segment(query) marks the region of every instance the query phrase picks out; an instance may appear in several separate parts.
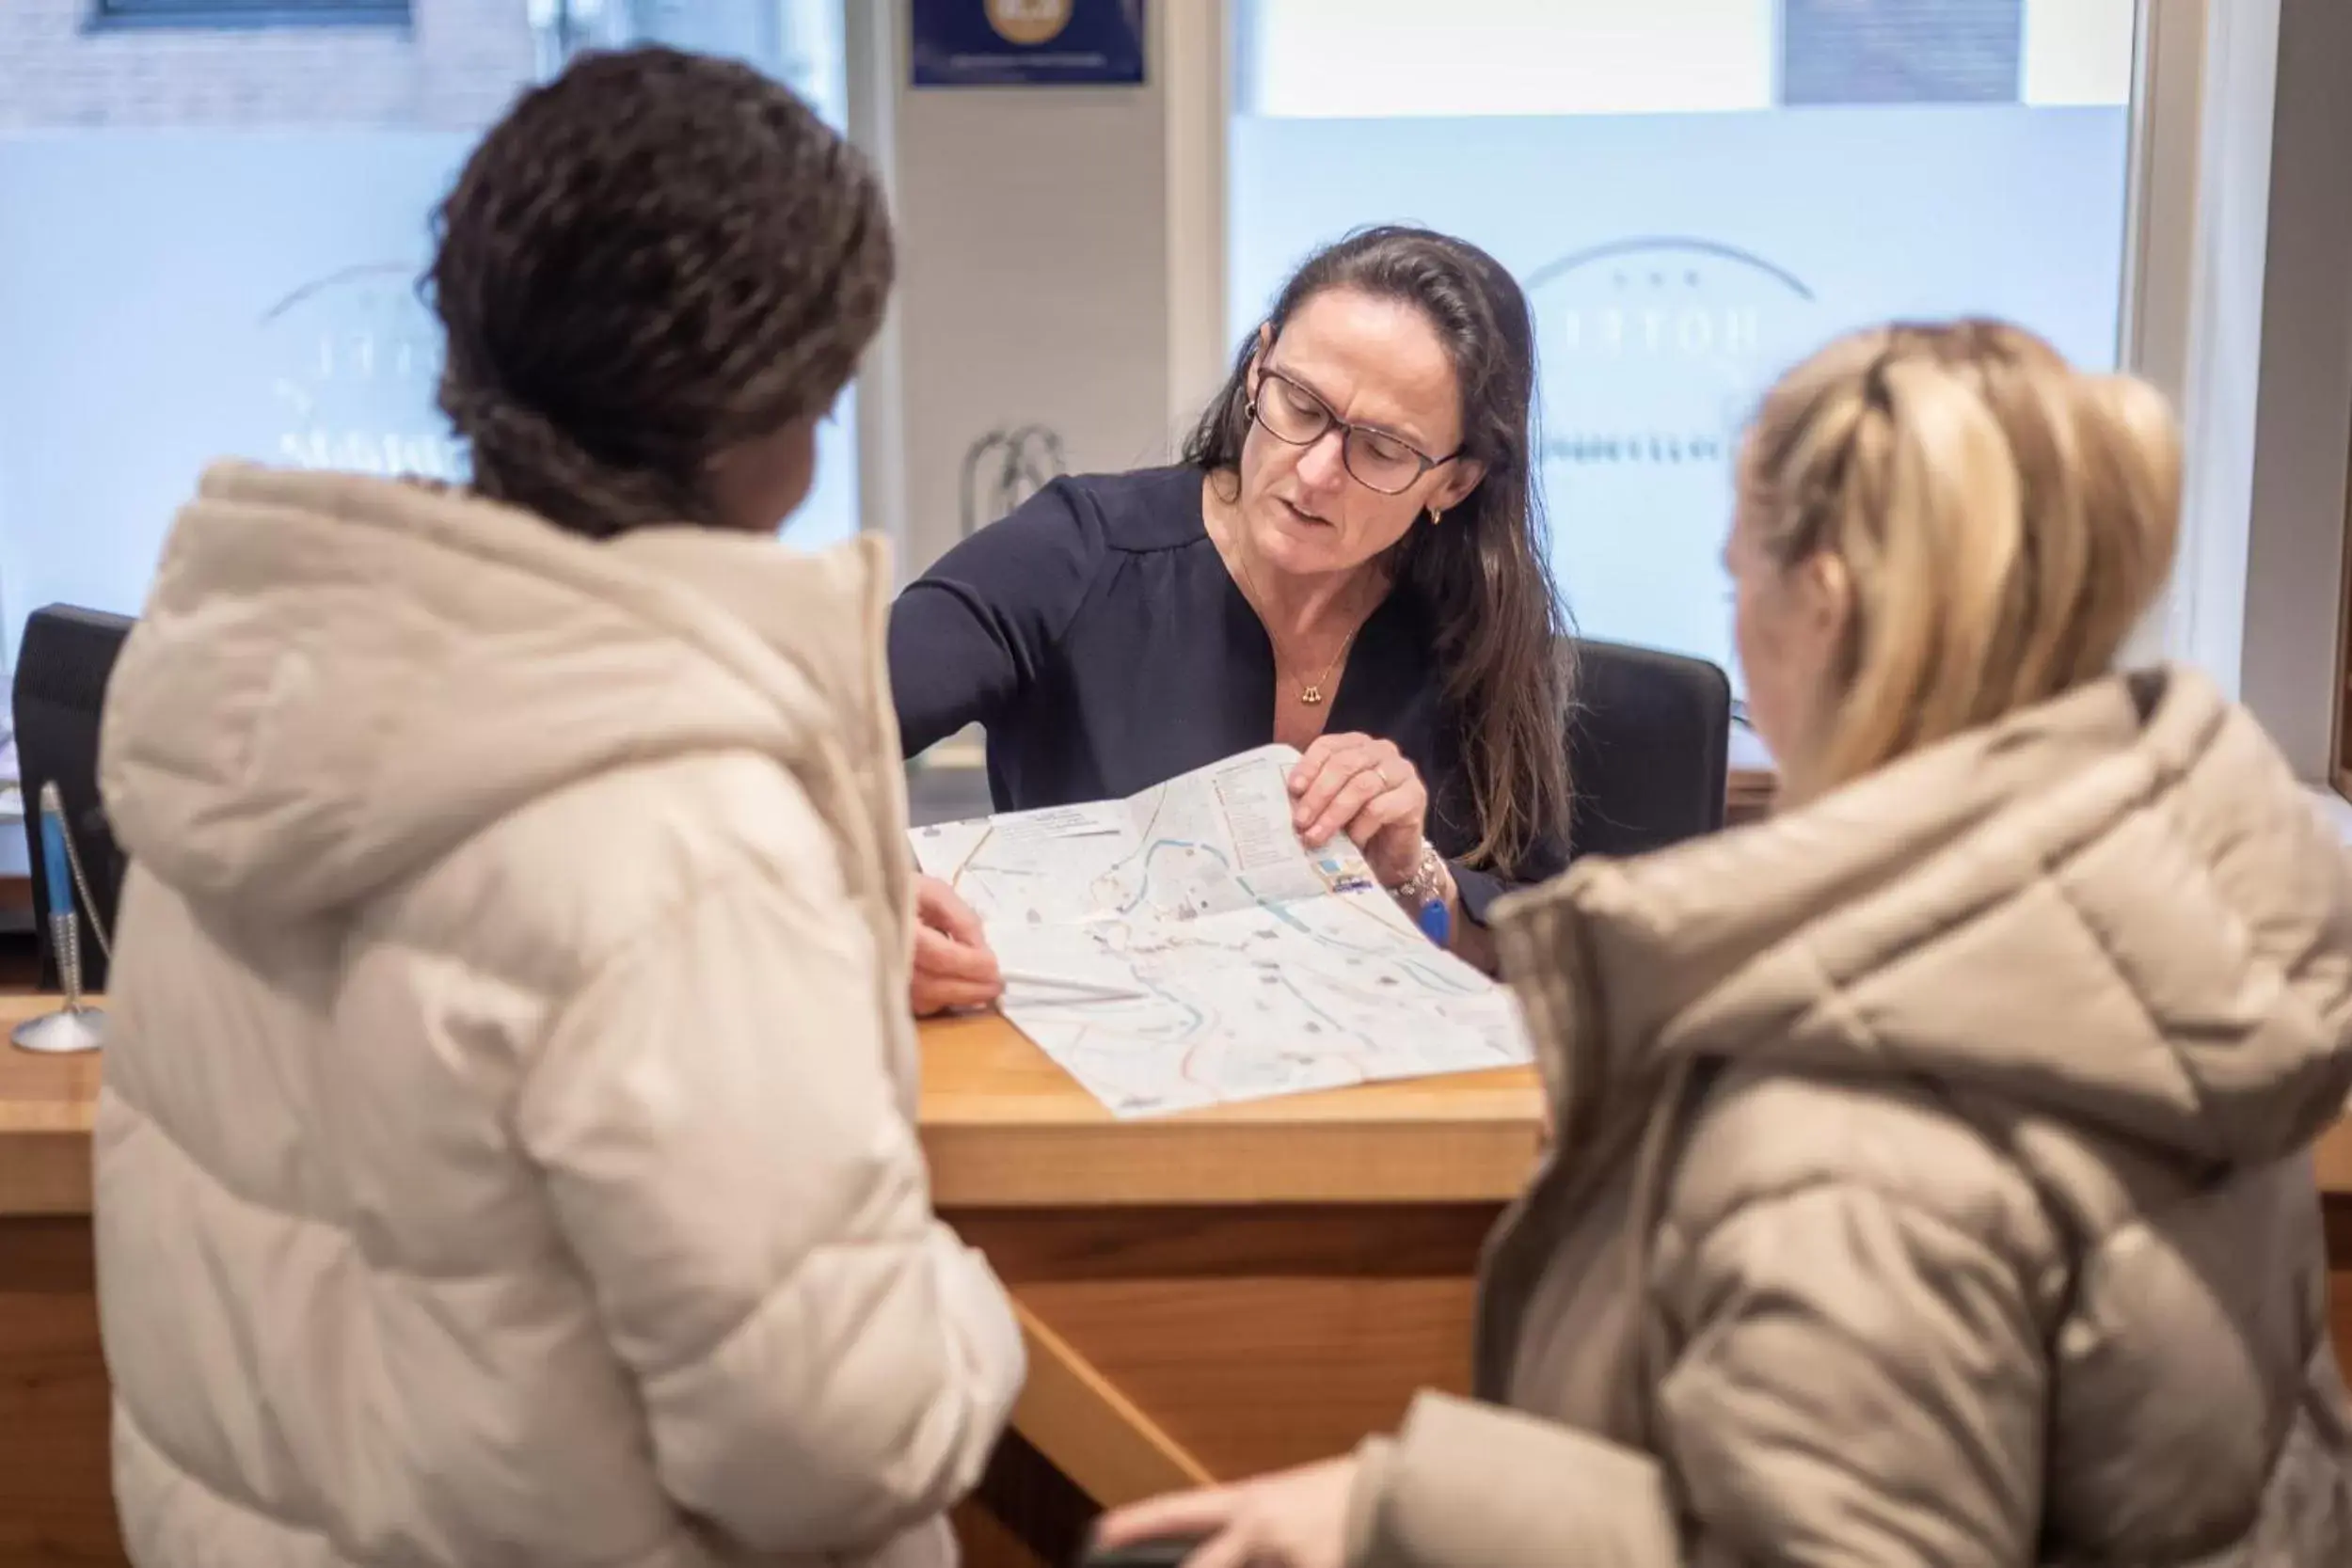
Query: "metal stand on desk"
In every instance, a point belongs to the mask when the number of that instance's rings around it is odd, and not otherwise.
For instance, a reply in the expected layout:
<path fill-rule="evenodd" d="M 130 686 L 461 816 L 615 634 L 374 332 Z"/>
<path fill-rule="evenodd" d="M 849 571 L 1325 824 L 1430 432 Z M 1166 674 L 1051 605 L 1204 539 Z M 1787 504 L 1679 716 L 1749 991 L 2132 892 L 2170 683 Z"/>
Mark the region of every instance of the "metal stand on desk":
<path fill-rule="evenodd" d="M 21 1049 L 45 1053 L 66 1053 L 98 1050 L 104 1044 L 105 1016 L 103 1010 L 84 1004 L 76 897 L 88 902 L 88 895 L 66 825 L 59 792 L 54 783 L 43 783 L 39 798 L 45 879 L 51 904 L 51 929 L 65 1003 L 59 1011 L 27 1021 L 11 1032 L 12 1042 Z M 103 952 L 107 942 L 92 905 L 93 929 Z"/>

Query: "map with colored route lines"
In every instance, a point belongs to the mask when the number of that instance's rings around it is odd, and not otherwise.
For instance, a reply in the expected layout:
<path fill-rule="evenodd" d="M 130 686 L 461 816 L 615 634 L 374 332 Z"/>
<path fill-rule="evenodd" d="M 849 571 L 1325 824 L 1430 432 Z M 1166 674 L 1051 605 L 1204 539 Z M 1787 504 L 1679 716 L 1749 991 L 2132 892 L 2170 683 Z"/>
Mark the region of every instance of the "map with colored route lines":
<path fill-rule="evenodd" d="M 1311 852 L 1295 835 L 1286 780 L 1299 753 L 1279 745 L 1249 752 L 1121 800 L 1013 814 L 917 830 L 912 839 L 922 870 L 951 884 L 981 917 L 1007 977 L 1004 1014 L 1118 1116 L 1135 1117 L 1358 1083 L 1502 1067 L 1530 1059 L 1516 1008 L 1507 991 L 1428 941 L 1377 884 L 1359 853 L 1343 838 Z"/>

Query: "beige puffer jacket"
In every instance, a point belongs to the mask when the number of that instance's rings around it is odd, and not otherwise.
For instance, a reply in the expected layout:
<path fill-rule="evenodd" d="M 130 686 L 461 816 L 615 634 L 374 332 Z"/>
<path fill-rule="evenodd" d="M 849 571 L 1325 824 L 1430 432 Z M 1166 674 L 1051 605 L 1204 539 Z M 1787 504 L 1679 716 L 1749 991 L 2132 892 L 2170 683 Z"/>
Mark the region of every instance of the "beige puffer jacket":
<path fill-rule="evenodd" d="M 2114 678 L 1903 761 L 1786 818 L 1632 863 L 1587 865 L 1504 912 L 1498 935 L 1532 1020 L 1557 1115 L 1554 1152 L 1489 1249 L 1482 1299 L 1478 1391 L 1516 1411 L 1425 1397 L 1397 1440 L 1369 1444 L 1354 1498 L 1353 1563 L 1606 1568 L 2073 1564 L 2137 1568 L 2340 1568 L 2352 1562 L 2352 1429 L 2327 1334 L 2323 1238 L 2306 1148 L 2352 1091 L 2352 892 L 2342 853 L 2254 723 L 2192 673 Z"/>
<path fill-rule="evenodd" d="M 943 1511 L 977 1480 L 1021 1380 L 1019 1335 L 993 1275 L 933 1217 L 914 1122 L 918 1078 L 906 998 L 910 899 L 901 777 L 882 659 L 887 574 L 875 548 L 798 557 L 769 541 L 666 529 L 599 546 L 482 501 L 375 481 L 229 467 L 212 473 L 180 522 L 109 696 L 102 787 L 135 869 L 123 896 L 95 1176 L 103 1334 L 114 1384 L 117 1497 L 132 1556 L 142 1565 L 696 1565 L 751 1560 L 950 1560 Z"/>

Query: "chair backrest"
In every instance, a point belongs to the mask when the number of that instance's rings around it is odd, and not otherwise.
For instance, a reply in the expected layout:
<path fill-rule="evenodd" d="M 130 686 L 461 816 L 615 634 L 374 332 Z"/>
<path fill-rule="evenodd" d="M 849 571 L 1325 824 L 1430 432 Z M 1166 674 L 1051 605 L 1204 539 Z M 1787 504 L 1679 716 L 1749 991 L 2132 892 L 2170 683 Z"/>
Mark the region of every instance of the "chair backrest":
<path fill-rule="evenodd" d="M 1570 778 L 1574 795 L 1570 838 L 1572 853 L 1620 856 L 1642 853 L 1718 830 L 1724 824 L 1731 705 L 1730 684 L 1721 668 L 1701 659 L 1628 645 L 1572 639 L 1578 676 L 1568 721 Z"/>
<path fill-rule="evenodd" d="M 83 920 L 80 942 L 83 985 L 89 991 L 103 991 L 108 965 L 87 925 L 94 913 L 111 938 L 125 863 L 103 809 L 96 780 L 102 711 L 106 686 L 134 621 L 120 616 L 64 605 L 36 610 L 25 626 L 13 681 L 13 710 L 43 988 L 58 984 L 48 917 L 52 907 L 75 909 Z M 90 907 L 78 898 L 66 905 L 67 890 L 49 888 L 44 872 L 38 805 L 41 784 L 56 784 L 72 845 L 89 885 Z"/>

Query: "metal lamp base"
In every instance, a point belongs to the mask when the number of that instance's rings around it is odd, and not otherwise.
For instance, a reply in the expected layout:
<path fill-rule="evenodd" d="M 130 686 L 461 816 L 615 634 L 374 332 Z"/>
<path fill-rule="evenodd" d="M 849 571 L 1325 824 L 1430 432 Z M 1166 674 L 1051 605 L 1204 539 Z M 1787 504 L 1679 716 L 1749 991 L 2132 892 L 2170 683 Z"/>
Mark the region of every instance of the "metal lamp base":
<path fill-rule="evenodd" d="M 11 1032 L 11 1041 L 20 1049 L 41 1053 L 69 1053 L 99 1050 L 103 1044 L 106 1017 L 101 1008 L 72 1007 L 24 1022 Z"/>

